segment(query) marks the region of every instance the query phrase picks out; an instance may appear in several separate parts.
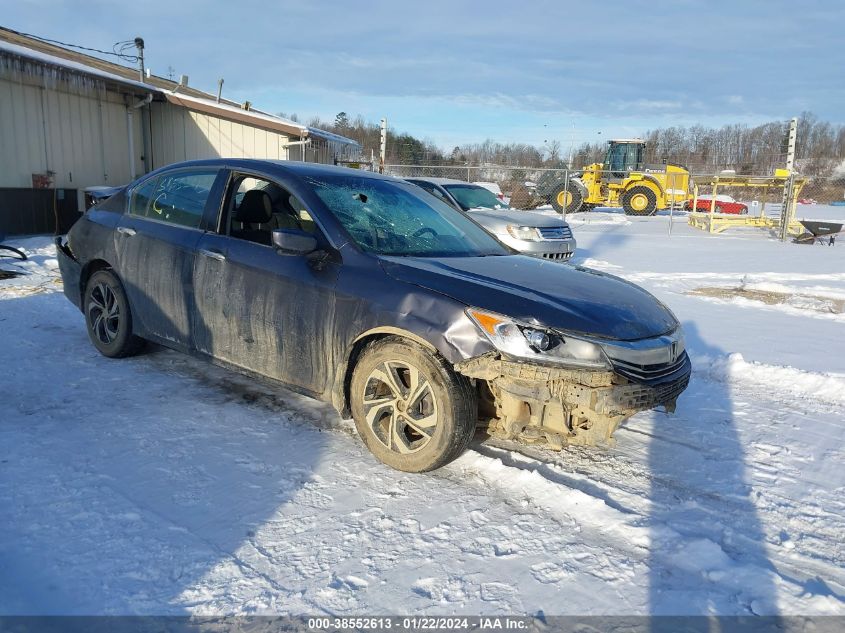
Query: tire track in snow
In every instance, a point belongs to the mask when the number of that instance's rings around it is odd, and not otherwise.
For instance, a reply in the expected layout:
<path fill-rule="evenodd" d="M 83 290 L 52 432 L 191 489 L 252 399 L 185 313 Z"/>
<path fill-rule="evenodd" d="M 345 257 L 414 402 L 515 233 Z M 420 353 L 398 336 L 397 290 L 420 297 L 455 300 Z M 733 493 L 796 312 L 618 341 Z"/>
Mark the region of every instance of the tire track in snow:
<path fill-rule="evenodd" d="M 598 459 L 595 453 L 601 449 L 572 447 L 580 465 L 576 467 L 560 458 L 559 454 L 502 441 L 474 442 L 469 458 L 455 464 L 461 471 L 456 474 L 449 468 L 435 475 L 466 486 L 470 475 L 486 488 L 497 490 L 500 501 L 518 511 L 526 511 L 519 503 L 526 500 L 565 527 L 571 520 L 605 534 L 606 545 L 641 558 L 650 543 L 649 527 L 643 527 L 651 512 L 637 506 L 653 504 L 654 488 L 659 487 L 682 499 L 707 501 L 702 508 L 715 519 L 742 511 L 748 502 L 723 493 L 695 488 L 673 479 L 648 472 L 646 467 L 617 448 Z M 222 390 L 244 404 L 286 414 L 293 420 L 356 436 L 353 422 L 340 420 L 333 408 L 269 383 L 264 383 L 162 348 L 153 355 L 154 364 L 194 378 L 217 390 Z M 830 577 L 838 572 L 836 564 L 823 554 L 805 555 L 792 551 L 787 554 L 791 561 L 779 561 L 779 565 L 799 575 L 811 568 L 820 576 Z M 653 441 L 665 442 L 706 455 L 708 460 L 723 461 L 718 451 L 663 436 L 623 427 L 620 431 L 643 434 Z M 779 495 L 780 509 L 775 513 L 807 533 L 819 532 L 811 517 L 803 521 L 789 510 L 794 508 L 796 500 Z M 830 527 L 819 545 L 837 541 L 838 530 Z M 738 552 L 718 538 L 716 542 L 732 559 Z M 840 517 L 835 511 L 824 512 L 829 520 Z M 775 506 L 771 504 L 764 509 L 770 514 Z M 683 535 L 675 531 L 676 539 Z"/>

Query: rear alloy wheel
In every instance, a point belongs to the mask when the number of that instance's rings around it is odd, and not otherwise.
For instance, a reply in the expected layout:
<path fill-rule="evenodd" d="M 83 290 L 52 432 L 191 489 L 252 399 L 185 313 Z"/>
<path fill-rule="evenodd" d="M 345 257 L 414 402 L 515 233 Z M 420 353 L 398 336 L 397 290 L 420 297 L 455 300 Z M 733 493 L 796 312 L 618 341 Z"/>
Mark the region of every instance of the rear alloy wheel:
<path fill-rule="evenodd" d="M 623 193 L 621 199 L 624 212 L 628 215 L 641 216 L 648 216 L 655 213 L 657 206 L 657 197 L 653 190 L 645 186 L 637 186 L 629 189 Z"/>
<path fill-rule="evenodd" d="M 438 468 L 457 458 L 467 447 L 475 432 L 477 409 L 475 394 L 468 380 L 454 372 L 445 361 L 416 344 L 398 337 L 388 337 L 372 344 L 365 349 L 355 367 L 350 390 L 351 408 L 358 432 L 369 449 L 379 460 L 396 469 L 408 472 L 424 472 Z"/>
<path fill-rule="evenodd" d="M 89 337 L 96 348 L 105 356 L 115 358 L 129 356 L 138 352 L 143 344 L 143 340 L 133 335 L 131 315 L 126 295 L 118 278 L 109 270 L 101 270 L 94 273 L 88 281 L 84 297 L 84 310 Z"/>
<path fill-rule="evenodd" d="M 581 209 L 583 202 L 583 196 L 581 191 L 571 181 L 568 183 L 561 183 L 552 191 L 550 202 L 553 208 L 559 213 L 564 213 L 564 208 L 566 213 L 575 213 Z"/>

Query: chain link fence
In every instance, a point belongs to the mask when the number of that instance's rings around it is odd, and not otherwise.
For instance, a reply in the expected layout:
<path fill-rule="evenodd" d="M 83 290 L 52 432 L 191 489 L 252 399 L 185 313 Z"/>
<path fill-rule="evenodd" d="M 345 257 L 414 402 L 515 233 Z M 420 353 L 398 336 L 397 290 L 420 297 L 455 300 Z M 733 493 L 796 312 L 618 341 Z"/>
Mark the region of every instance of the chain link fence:
<path fill-rule="evenodd" d="M 808 178 L 801 190 L 798 197 L 798 201 L 799 205 L 831 205 L 843 207 L 843 214 L 845 214 L 845 175 L 835 177 L 814 177 Z"/>
<path fill-rule="evenodd" d="M 400 178 L 425 180 L 429 178 L 447 186 L 449 181 L 481 184 L 509 203 L 511 208 L 523 210 L 542 209 L 553 209 L 563 214 L 589 211 L 599 207 L 620 207 L 632 215 L 649 215 L 669 209 L 681 209 L 688 198 L 689 174 L 680 169 L 676 172 L 661 170 L 659 165 L 634 177 L 626 172 L 612 172 L 604 170 L 575 170 L 496 165 L 473 166 L 413 165 L 386 165 L 386 173 Z"/>
<path fill-rule="evenodd" d="M 717 174 L 692 174 L 644 168 L 641 173 L 642 178 L 631 178 L 627 173 L 542 168 L 505 165 L 462 166 L 458 165 L 386 165 L 386 172 L 396 177 L 412 179 L 432 179 L 479 184 L 491 190 L 515 209 L 553 209 L 563 213 L 590 211 L 598 207 L 623 208 L 632 215 L 650 215 L 670 210 L 709 212 L 728 214 L 762 213 L 779 215 L 783 207 L 787 179 L 768 176 L 746 176 L 725 172 Z M 802 184 L 797 188 L 796 203 L 801 207 L 814 204 L 829 205 L 845 205 L 845 177 L 795 177 Z"/>
<path fill-rule="evenodd" d="M 554 210 L 563 215 L 588 212 L 597 209 L 617 209 L 632 216 L 669 215 L 668 231 L 671 236 L 675 214 L 693 226 L 715 234 L 740 225 L 770 229 L 782 240 L 806 235 L 806 226 L 799 221 L 819 216 L 834 221 L 845 220 L 845 175 L 834 177 L 807 177 L 782 171 L 766 176 L 747 176 L 725 171 L 714 174 L 690 174 L 682 168 L 664 165 L 646 166 L 635 172 L 612 172 L 605 170 L 572 170 L 503 165 L 386 165 L 386 173 L 420 183 L 427 189 L 426 180 L 432 181 L 448 190 L 450 184 L 475 183 L 485 187 L 515 210 Z"/>
<path fill-rule="evenodd" d="M 510 207 L 518 209 L 532 209 L 551 204 L 551 196 L 538 189 L 538 183 L 568 183 L 570 170 L 497 165 L 476 166 L 410 165 L 387 165 L 385 169 L 388 174 L 403 178 L 439 179 L 481 184 L 510 202 Z"/>
<path fill-rule="evenodd" d="M 693 176 L 693 181 L 698 183 L 698 187 L 693 187 L 690 194 L 693 199 L 688 201 L 686 205 L 687 209 L 705 212 L 726 213 L 780 215 L 784 204 L 789 198 L 784 194 L 789 182 L 786 178 L 777 179 L 764 177 L 744 176 L 719 176 L 726 181 L 711 183 L 705 181 L 713 176 Z M 793 203 L 799 211 L 808 209 L 813 206 L 842 206 L 845 217 L 845 179 L 826 176 L 816 177 L 806 177 L 796 174 L 793 180 Z M 732 185 L 732 181 L 747 181 L 747 184 Z"/>

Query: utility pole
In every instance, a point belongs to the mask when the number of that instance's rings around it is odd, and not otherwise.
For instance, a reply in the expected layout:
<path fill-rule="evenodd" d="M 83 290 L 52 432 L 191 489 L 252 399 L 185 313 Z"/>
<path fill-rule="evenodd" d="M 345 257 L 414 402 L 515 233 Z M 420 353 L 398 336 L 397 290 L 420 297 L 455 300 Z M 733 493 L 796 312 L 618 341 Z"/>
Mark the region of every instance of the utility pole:
<path fill-rule="evenodd" d="M 380 150 L 379 169 L 379 173 L 383 174 L 384 173 L 386 158 L 387 130 L 387 122 L 386 118 L 382 118 L 380 122 L 381 126 L 380 129 Z"/>
<path fill-rule="evenodd" d="M 145 80 L 144 51 L 144 41 L 141 37 L 137 37 L 134 39 L 134 43 L 138 51 L 139 73 L 139 81 L 143 83 Z"/>

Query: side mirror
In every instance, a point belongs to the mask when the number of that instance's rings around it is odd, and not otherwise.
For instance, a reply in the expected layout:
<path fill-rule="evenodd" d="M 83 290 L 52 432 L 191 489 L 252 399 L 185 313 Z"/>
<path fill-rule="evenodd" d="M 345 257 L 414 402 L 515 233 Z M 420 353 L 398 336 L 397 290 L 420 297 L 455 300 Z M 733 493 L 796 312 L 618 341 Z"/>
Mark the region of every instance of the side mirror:
<path fill-rule="evenodd" d="M 275 248 L 279 254 L 291 256 L 300 256 L 309 254 L 317 249 L 317 240 L 315 236 L 304 231 L 293 229 L 277 229 L 272 231 L 272 241 Z"/>

